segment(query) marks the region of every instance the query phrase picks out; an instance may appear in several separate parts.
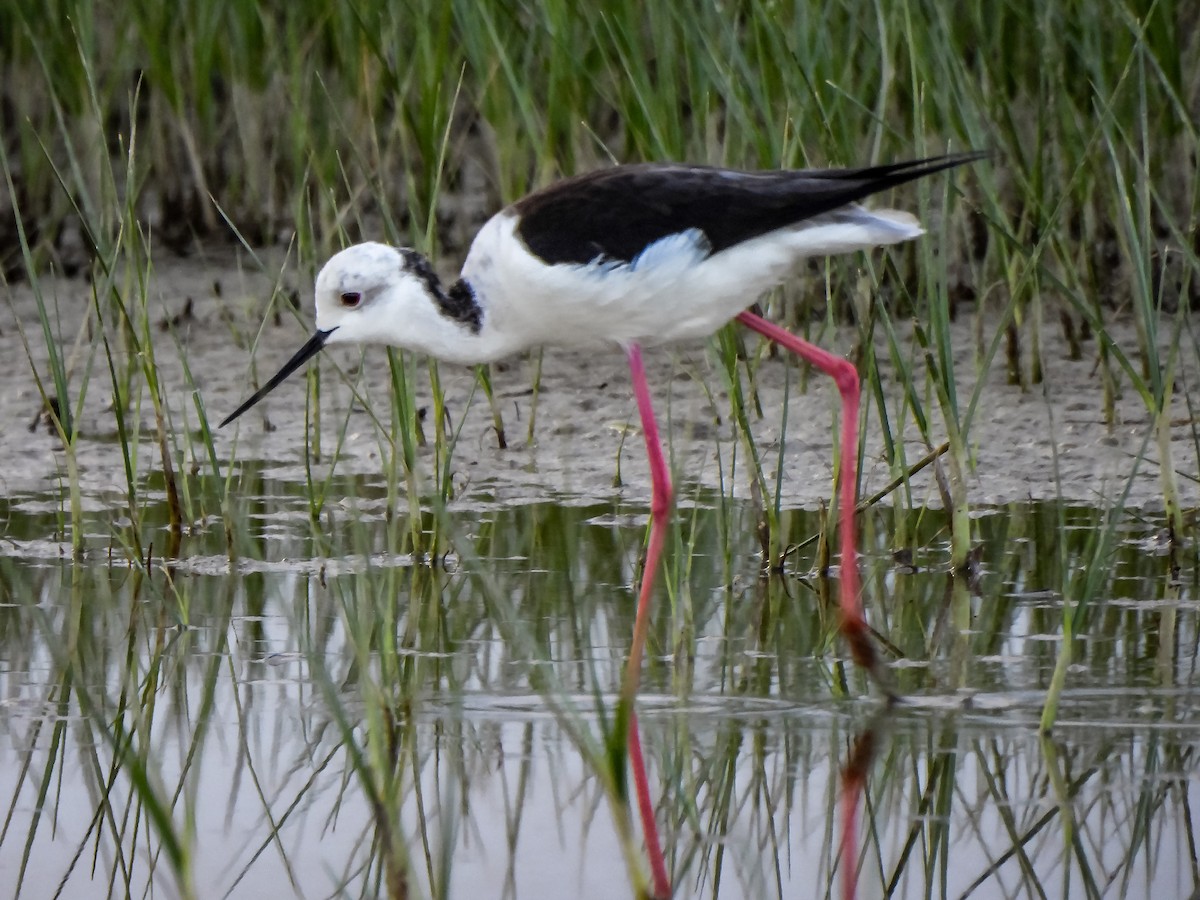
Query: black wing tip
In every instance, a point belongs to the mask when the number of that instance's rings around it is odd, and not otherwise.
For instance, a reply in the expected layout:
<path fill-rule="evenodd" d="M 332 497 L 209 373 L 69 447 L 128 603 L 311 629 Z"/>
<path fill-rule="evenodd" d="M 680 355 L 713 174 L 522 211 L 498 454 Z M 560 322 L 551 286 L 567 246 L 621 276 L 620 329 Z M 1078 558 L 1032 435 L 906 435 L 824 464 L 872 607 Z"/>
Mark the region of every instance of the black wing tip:
<path fill-rule="evenodd" d="M 992 152 L 984 150 L 972 150 L 956 153 L 945 154 L 855 169 L 831 169 L 807 174 L 832 181 L 858 185 L 861 191 L 857 199 L 970 163 L 991 157 Z"/>
<path fill-rule="evenodd" d="M 914 159 L 872 167 L 864 171 L 860 170 L 860 174 L 899 178 L 906 180 L 925 176 L 992 157 L 992 152 L 987 150 L 971 150 L 961 152 Z"/>
<path fill-rule="evenodd" d="M 971 150 L 955 153 L 951 153 L 915 160 L 900 164 L 906 168 L 920 169 L 923 173 L 928 174 L 989 158 L 993 155 L 989 150 Z"/>

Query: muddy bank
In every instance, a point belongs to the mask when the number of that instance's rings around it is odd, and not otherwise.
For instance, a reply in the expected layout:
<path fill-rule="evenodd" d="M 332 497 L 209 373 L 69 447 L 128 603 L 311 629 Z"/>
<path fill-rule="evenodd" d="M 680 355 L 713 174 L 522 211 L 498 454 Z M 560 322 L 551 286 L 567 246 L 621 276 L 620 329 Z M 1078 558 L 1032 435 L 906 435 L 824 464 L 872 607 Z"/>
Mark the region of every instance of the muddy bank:
<path fill-rule="evenodd" d="M 534 406 L 531 359 L 513 358 L 495 371 L 495 387 L 509 446 L 498 450 L 489 407 L 470 370 L 447 365 L 440 370 L 452 423 L 462 429 L 453 467 L 463 489 L 459 504 L 492 499 L 513 503 L 555 496 L 649 498 L 649 479 L 623 354 L 601 346 L 587 352 L 550 350 L 544 356 L 533 443 L 525 440 Z M 1088 504 L 1113 502 L 1129 487 L 1129 503 L 1150 510 L 1161 508 L 1161 490 L 1149 418 L 1138 394 L 1126 385 L 1117 404 L 1118 425 L 1106 426 L 1095 343 L 1085 344 L 1083 360 L 1070 361 L 1060 332 L 1047 328 L 1044 352 L 1046 384 L 1026 393 L 1008 383 L 1000 357 L 987 373 L 969 435 L 975 463 L 967 485 L 973 505 L 1056 497 Z M 153 341 L 181 470 L 189 469 L 203 449 L 195 438 L 197 418 L 183 363 L 190 368 L 208 415 L 215 424 L 245 398 L 251 386 L 251 343 L 258 332 L 274 276 L 252 271 L 249 261 L 227 254 L 208 260 L 163 261 L 152 274 Z M 730 423 L 724 380 L 714 357 L 703 343 L 650 350 L 646 362 L 679 482 L 749 495 L 750 479 Z M 32 346 L 37 367 L 49 379 L 33 293 L 27 285 L 14 285 L 8 291 L 11 316 L 3 328 L 0 454 L 0 490 L 9 496 L 58 491 L 64 470 L 60 444 L 44 425 L 32 427 L 41 401 L 18 331 L 19 322 Z M 781 409 L 786 382 L 790 379 L 790 407 L 783 457 L 784 504 L 810 507 L 831 496 L 834 389 L 815 373 L 801 393 L 801 374 L 778 358 L 767 358 L 756 371 L 764 417 L 753 426 L 772 472 L 779 459 Z M 91 296 L 88 283 L 77 279 L 43 280 L 43 295 L 57 307 L 62 341 L 72 358 L 71 383 L 76 390 L 90 366 L 88 396 L 80 421 L 79 461 L 89 505 L 121 507 L 124 481 L 106 362 L 84 337 L 73 352 Z M 269 460 L 276 477 L 303 479 L 304 379 L 298 374 L 237 424 L 214 434 L 219 456 Z M 323 354 L 323 447 L 329 452 L 352 395 L 330 363 L 334 362 L 353 380 L 384 423 L 389 420 L 384 351 L 373 347 L 364 356 L 342 348 Z M 300 320 L 284 307 L 263 326 L 253 356 L 259 381 L 270 375 L 306 338 L 311 322 L 311 285 L 291 272 L 285 280 L 299 289 Z M 1187 409 L 1186 390 L 1197 382 L 1196 348 L 1184 336 L 1175 401 L 1173 451 L 1183 503 L 1197 504 L 1197 444 Z M 374 474 L 382 471 L 381 436 L 369 412 L 354 404 L 338 470 Z M 893 432 L 902 440 L 910 464 L 927 450 L 893 376 L 886 347 L 879 336 L 877 350 Z M 957 386 L 964 410 L 975 387 L 975 312 L 968 305 L 955 328 Z M 868 494 L 891 481 L 875 401 L 869 396 L 863 490 Z M 140 425 L 139 469 L 143 474 L 160 467 L 149 397 L 143 392 L 134 418 Z M 933 417 L 930 439 L 935 445 L 945 438 L 932 389 L 920 382 L 921 400 Z M 940 503 L 929 470 L 913 480 L 914 503 Z M 849 352 L 857 333 L 846 327 L 819 340 L 838 352 Z M 1118 321 L 1112 333 L 1131 356 L 1136 343 L 1132 325 Z M 428 403 L 428 379 L 423 365 L 417 367 L 419 392 Z M 907 323 L 896 323 L 907 348 Z M 1172 323 L 1163 321 L 1162 336 L 1169 340 Z M 996 326 L 985 317 L 984 334 Z"/>

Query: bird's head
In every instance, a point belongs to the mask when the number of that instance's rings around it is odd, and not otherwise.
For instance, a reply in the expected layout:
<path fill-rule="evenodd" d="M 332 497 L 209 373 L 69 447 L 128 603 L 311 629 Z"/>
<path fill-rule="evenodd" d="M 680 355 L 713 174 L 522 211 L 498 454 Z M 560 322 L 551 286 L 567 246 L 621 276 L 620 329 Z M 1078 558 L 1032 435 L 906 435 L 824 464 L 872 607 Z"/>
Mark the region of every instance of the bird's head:
<path fill-rule="evenodd" d="M 428 261 L 415 251 L 395 248 L 381 243 L 369 242 L 351 246 L 332 256 L 320 271 L 315 283 L 316 331 L 326 335 L 324 343 L 403 343 L 391 333 L 404 323 L 412 307 L 427 305 L 436 289 L 436 278 Z"/>
<path fill-rule="evenodd" d="M 404 344 L 402 329 L 411 311 L 430 302 L 438 287 L 437 277 L 427 259 L 414 251 L 369 242 L 351 246 L 332 256 L 318 274 L 315 287 L 316 330 L 307 342 L 267 383 L 221 423 L 222 427 L 240 416 L 329 343 L 377 343 Z"/>

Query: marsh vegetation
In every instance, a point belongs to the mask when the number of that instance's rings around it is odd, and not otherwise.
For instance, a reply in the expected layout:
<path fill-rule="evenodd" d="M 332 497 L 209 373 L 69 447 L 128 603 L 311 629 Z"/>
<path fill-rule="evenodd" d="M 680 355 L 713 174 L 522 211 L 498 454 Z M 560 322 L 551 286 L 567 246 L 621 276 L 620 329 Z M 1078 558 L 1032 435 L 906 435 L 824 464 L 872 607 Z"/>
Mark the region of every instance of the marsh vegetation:
<path fill-rule="evenodd" d="M 365 236 L 420 248 L 450 273 L 483 218 L 535 186 L 616 160 L 682 159 L 747 168 L 858 164 L 980 147 L 990 161 L 896 197 L 926 223 L 926 239 L 881 253 L 813 262 L 764 314 L 855 359 L 864 383 L 860 458 L 865 605 L 905 703 L 889 709 L 837 640 L 828 541 L 836 414 L 827 386 L 736 330 L 652 359 L 680 492 L 638 709 L 675 896 L 750 897 L 832 894 L 852 863 L 868 896 L 1188 896 L 1200 883 L 1195 834 L 1197 571 L 1194 538 L 1200 464 L 1195 415 L 1200 34 L 1187 3 L 811 4 L 473 3 L 106 4 L 0 4 L 0 255 L 8 310 L 0 359 L 0 714 L 4 735 L 0 880 L 14 896 L 561 896 L 613 897 L 648 890 L 614 719 L 650 496 L 621 359 L 549 352 L 469 372 L 390 352 L 329 356 L 228 433 L 214 426 L 307 332 L 312 275 L 329 252 Z M 840 773 L 866 760 L 855 859 L 838 839 Z"/>

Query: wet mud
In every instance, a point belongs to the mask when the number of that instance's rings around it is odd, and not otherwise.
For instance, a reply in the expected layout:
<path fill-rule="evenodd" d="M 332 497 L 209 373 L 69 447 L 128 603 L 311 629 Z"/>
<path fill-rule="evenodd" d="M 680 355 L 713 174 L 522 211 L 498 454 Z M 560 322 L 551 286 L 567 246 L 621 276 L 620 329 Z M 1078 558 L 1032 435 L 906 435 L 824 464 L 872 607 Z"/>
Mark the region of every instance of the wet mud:
<path fill-rule="evenodd" d="M 463 504 L 483 492 L 494 500 L 521 502 L 557 497 L 650 496 L 649 478 L 624 355 L 614 347 L 545 350 L 538 391 L 532 391 L 536 359 L 516 356 L 494 368 L 494 387 L 508 448 L 499 449 L 491 410 L 472 369 L 449 365 L 440 368 L 451 431 L 461 429 L 453 466 Z M 1162 491 L 1150 414 L 1121 372 L 1115 424 L 1105 423 L 1103 383 L 1095 340 L 1083 344 L 1082 359 L 1071 361 L 1062 329 L 1048 325 L 1043 331 L 1045 382 L 1027 391 L 1008 383 L 1001 349 L 985 375 L 967 432 L 972 455 L 966 494 L 974 505 L 1053 498 L 1099 506 L 1120 500 L 1151 512 L 1162 508 Z M 307 276 L 287 271 L 282 280 L 296 291 L 266 307 L 281 261 L 267 257 L 267 272 L 254 271 L 249 260 L 224 251 L 216 258 L 169 261 L 155 267 L 150 283 L 152 340 L 180 470 L 203 464 L 196 399 L 185 375 L 185 361 L 213 427 L 305 341 L 311 321 L 311 286 Z M 645 360 L 677 480 L 745 496 L 753 489 L 745 452 L 731 423 L 725 375 L 714 352 L 704 342 L 648 349 Z M 752 425 L 772 479 L 781 461 L 783 504 L 810 508 L 832 495 L 835 392 L 828 380 L 775 354 L 762 357 L 753 374 L 764 415 Z M 11 317 L 2 329 L 7 350 L 0 358 L 0 489 L 8 495 L 53 490 L 65 475 L 61 445 L 46 420 L 33 369 L 52 387 L 32 288 L 20 283 L 7 288 Z M 77 456 L 88 502 L 119 505 L 124 479 L 107 365 L 94 335 L 90 285 L 80 278 L 42 278 L 41 291 L 57 319 L 60 345 L 68 358 L 73 392 L 88 378 Z M 389 423 L 388 366 L 384 350 L 332 348 L 321 355 L 321 446 L 328 455 L 347 420 L 337 465 L 342 472 L 377 473 L 390 464 L 380 423 Z M 236 424 L 213 433 L 221 460 L 251 457 L 271 462 L 277 478 L 304 478 L 305 380 L 299 373 Z M 889 422 L 910 466 L 947 437 L 933 389 L 919 375 L 916 388 L 931 419 L 928 445 L 915 425 L 881 335 L 875 339 Z M 1198 444 L 1185 396 L 1197 377 L 1196 350 L 1182 336 L 1172 419 L 1172 452 L 1183 504 L 1196 504 Z M 1001 316 L 966 305 L 954 326 L 956 383 L 960 407 L 965 412 L 976 388 L 977 341 L 990 342 Z M 878 407 L 868 391 L 862 496 L 891 483 L 900 470 L 887 463 Z M 139 462 L 159 469 L 150 397 L 135 392 L 130 422 L 140 437 Z M 932 466 L 911 479 L 912 503 L 941 505 Z M 809 336 L 837 352 L 852 353 L 859 332 L 847 326 L 823 335 L 816 325 Z M 1134 326 L 1118 317 L 1111 326 L 1112 336 L 1131 358 L 1136 358 Z M 415 365 L 419 403 L 431 406 L 427 368 Z M 896 322 L 903 346 L 910 348 L 911 323 Z M 789 402 L 786 435 L 780 433 L 785 391 Z M 33 352 L 33 367 L 22 346 L 22 330 Z M 1169 341 L 1172 323 L 1164 318 L 1160 334 Z M 421 451 L 432 472 L 432 446 Z M 375 415 L 355 399 L 350 384 Z"/>

